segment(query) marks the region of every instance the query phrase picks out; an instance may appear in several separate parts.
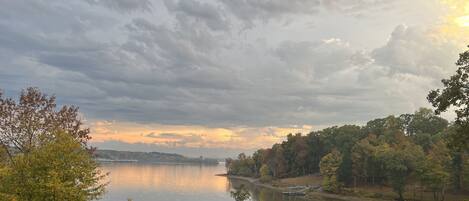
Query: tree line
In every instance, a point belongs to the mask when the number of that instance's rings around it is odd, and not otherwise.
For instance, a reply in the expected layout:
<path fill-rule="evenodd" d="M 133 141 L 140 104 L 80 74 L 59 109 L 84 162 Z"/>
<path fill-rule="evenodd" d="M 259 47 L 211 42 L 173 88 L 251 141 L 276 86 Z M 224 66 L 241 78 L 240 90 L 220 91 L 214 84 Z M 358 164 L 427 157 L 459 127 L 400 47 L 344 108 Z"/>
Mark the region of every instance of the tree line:
<path fill-rule="evenodd" d="M 404 200 L 403 195 L 408 184 L 418 184 L 422 187 L 433 192 L 435 200 L 445 200 L 445 193 L 448 189 L 464 191 L 469 189 L 469 158 L 468 153 L 469 125 L 469 51 L 462 52 L 456 64 L 458 68 L 455 75 L 442 81 L 445 88 L 431 91 L 428 96 L 429 101 L 437 110 L 422 108 L 414 113 L 375 119 L 367 122 L 364 126 L 351 125 L 335 126 L 305 134 L 289 134 L 283 142 L 275 144 L 270 148 L 257 150 L 250 157 L 242 153 L 235 159 L 226 159 L 227 174 L 253 177 L 259 177 L 261 181 L 268 181 L 272 179 L 299 176 L 320 173 L 323 177 L 323 189 L 330 192 L 340 192 L 343 186 L 372 185 L 390 185 L 397 194 L 399 200 Z M 457 117 L 455 121 L 451 123 L 437 115 L 444 112 L 454 105 Z"/>

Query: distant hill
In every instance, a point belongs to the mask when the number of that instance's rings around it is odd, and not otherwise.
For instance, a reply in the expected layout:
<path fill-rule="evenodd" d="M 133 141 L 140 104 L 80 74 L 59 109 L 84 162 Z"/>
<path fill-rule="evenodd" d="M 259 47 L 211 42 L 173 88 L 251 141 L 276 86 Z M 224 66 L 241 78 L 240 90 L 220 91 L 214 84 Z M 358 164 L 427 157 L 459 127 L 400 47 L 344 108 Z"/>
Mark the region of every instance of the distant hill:
<path fill-rule="evenodd" d="M 128 162 L 151 163 L 179 163 L 202 164 L 211 164 L 215 165 L 218 164 L 218 160 L 214 159 L 204 158 L 191 158 L 187 157 L 177 154 L 164 153 L 158 152 L 133 152 L 127 151 L 105 150 L 96 150 L 94 153 L 97 160 L 101 162 Z"/>

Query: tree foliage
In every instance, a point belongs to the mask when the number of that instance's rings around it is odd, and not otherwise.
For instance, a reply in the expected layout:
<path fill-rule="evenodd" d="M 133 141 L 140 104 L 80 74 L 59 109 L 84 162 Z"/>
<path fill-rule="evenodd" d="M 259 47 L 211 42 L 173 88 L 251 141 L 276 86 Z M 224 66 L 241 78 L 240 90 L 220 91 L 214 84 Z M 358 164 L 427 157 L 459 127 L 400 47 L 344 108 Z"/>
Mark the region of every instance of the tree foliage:
<path fill-rule="evenodd" d="M 332 152 L 326 155 L 321 159 L 320 164 L 320 172 L 322 176 L 323 174 L 323 189 L 328 192 L 336 192 L 334 193 L 340 192 L 342 184 L 338 181 L 338 171 L 340 166 L 342 162 L 342 156 L 340 152 L 334 149 Z"/>
<path fill-rule="evenodd" d="M 48 142 L 39 147 L 33 149 L 27 154 L 19 154 L 14 157 L 15 162 L 5 168 L 2 177 L 0 177 L 0 192 L 5 195 L 9 195 L 19 201 L 43 201 L 47 200 L 54 201 L 72 200 L 77 201 L 84 201 L 96 199 L 103 194 L 105 185 L 102 180 L 105 176 L 98 168 L 98 164 L 94 161 L 88 151 L 81 146 L 80 143 L 67 134 L 62 132 L 55 134 L 54 140 Z"/>
<path fill-rule="evenodd" d="M 451 138 L 451 142 L 454 146 L 453 147 L 467 151 L 469 143 L 469 135 L 466 134 L 469 132 L 469 50 L 460 54 L 456 64 L 458 67 L 456 74 L 447 79 L 443 79 L 442 81 L 444 88 L 430 91 L 427 98 L 436 109 L 435 112 L 439 114 L 448 110 L 452 105 L 456 113 L 456 118 L 455 122 L 458 126 L 458 130 Z"/>
<path fill-rule="evenodd" d="M 231 196 L 231 197 L 235 199 L 235 201 L 245 201 L 250 199 L 251 197 L 251 196 L 250 192 L 246 189 L 244 185 L 241 185 L 241 186 L 237 188 L 233 191 L 230 192 Z"/>
<path fill-rule="evenodd" d="M 83 124 L 79 116 L 78 108 L 73 106 L 64 106 L 56 111 L 55 97 L 43 94 L 36 88 L 29 88 L 22 91 L 18 103 L 13 99 L 4 97 L 0 92 L 0 200 L 33 201 L 61 201 L 68 200 L 85 201 L 99 198 L 104 192 L 105 183 L 101 182 L 105 175 L 99 169 L 97 164 L 93 159 L 87 142 L 90 138 L 88 128 L 82 128 Z"/>
<path fill-rule="evenodd" d="M 434 200 L 441 201 L 445 200 L 445 193 L 449 186 L 451 177 L 450 173 L 451 169 L 451 155 L 445 143 L 441 141 L 433 144 L 429 154 L 425 158 L 426 160 L 422 161 L 421 168 L 417 170 L 420 178 L 422 182 L 429 190 L 433 191 L 434 196 Z"/>
<path fill-rule="evenodd" d="M 4 97 L 0 91 L 0 144 L 5 148 L 10 147 L 22 153 L 26 153 L 35 148 L 54 139 L 56 131 L 61 130 L 67 133 L 80 142 L 84 147 L 90 138 L 88 128 L 82 128 L 83 124 L 78 113 L 78 107 L 66 105 L 57 110 L 56 100 L 55 96 L 48 96 L 44 94 L 37 88 L 28 88 L 21 92 L 18 102 L 11 98 Z M 9 153 L 10 157 L 13 154 Z"/>
<path fill-rule="evenodd" d="M 419 167 L 420 162 L 423 160 L 424 155 L 421 147 L 416 145 L 404 138 L 400 142 L 393 144 L 384 143 L 378 147 L 377 151 L 376 156 L 383 161 L 387 178 L 394 191 L 399 195 L 398 201 L 404 201 L 403 195 L 406 188 L 405 188 L 412 176 L 414 176 Z"/>
<path fill-rule="evenodd" d="M 264 177 L 263 172 L 270 172 L 272 179 L 321 173 L 324 178 L 324 189 L 333 192 L 339 191 L 341 186 L 370 185 L 391 185 L 398 196 L 402 200 L 407 184 L 424 181 L 423 176 L 428 176 L 434 172 L 440 172 L 437 166 L 430 166 L 422 161 L 435 160 L 429 156 L 436 154 L 434 146 L 447 146 L 446 139 L 454 129 L 455 125 L 451 125 L 444 119 L 435 115 L 430 109 L 421 108 L 414 113 L 375 119 L 370 121 L 364 126 L 347 125 L 341 126 L 336 126 L 312 132 L 306 135 L 296 134 L 287 135 L 285 141 L 274 145 L 270 148 L 257 150 L 251 157 L 244 154 L 237 159 L 231 160 L 226 163 L 229 174 L 257 177 Z M 454 186 L 457 181 L 464 183 L 465 179 L 464 173 L 466 168 L 463 163 L 458 161 L 457 152 L 450 152 L 450 178 L 459 178 L 449 180 L 451 184 L 444 187 Z M 335 174 L 329 176 L 325 168 L 333 169 Z M 427 189 L 431 190 L 436 188 L 424 184 Z M 334 161 L 338 163 L 330 163 L 325 161 Z M 336 160 L 328 160 L 332 157 Z"/>

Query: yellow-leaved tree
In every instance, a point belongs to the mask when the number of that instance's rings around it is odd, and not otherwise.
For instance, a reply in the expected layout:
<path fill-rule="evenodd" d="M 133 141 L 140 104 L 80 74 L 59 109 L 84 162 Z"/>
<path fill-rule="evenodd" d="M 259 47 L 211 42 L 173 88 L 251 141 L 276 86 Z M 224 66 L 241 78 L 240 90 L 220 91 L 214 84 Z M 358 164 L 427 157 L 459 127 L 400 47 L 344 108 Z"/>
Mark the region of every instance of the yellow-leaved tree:
<path fill-rule="evenodd" d="M 0 201 L 85 201 L 98 199 L 104 193 L 105 187 L 103 179 L 106 175 L 100 171 L 97 163 L 92 158 L 93 149 L 86 144 L 90 138 L 88 128 L 82 128 L 83 123 L 78 112 L 78 107 L 72 106 L 64 106 L 57 110 L 54 96 L 46 96 L 38 88 L 29 88 L 22 91 L 18 100 L 4 97 L 0 90 Z"/>
<path fill-rule="evenodd" d="M 13 157 L 13 162 L 8 165 L 3 167 L 0 179 L 0 195 L 5 200 L 32 201 L 85 201 L 98 199 L 104 192 L 105 183 L 101 180 L 106 176 L 99 169 L 97 164 L 90 155 L 89 151 L 82 147 L 79 142 L 68 134 L 61 132 L 57 132 L 55 139 L 47 143 L 40 147 L 33 149 L 27 154 L 19 154 Z"/>
<path fill-rule="evenodd" d="M 335 193 L 340 192 L 342 185 L 338 180 L 338 170 L 342 162 L 342 156 L 341 154 L 338 150 L 334 149 L 331 152 L 323 157 L 320 162 L 320 172 L 323 177 L 323 182 L 322 186 L 325 191 L 329 192 L 333 192 Z"/>

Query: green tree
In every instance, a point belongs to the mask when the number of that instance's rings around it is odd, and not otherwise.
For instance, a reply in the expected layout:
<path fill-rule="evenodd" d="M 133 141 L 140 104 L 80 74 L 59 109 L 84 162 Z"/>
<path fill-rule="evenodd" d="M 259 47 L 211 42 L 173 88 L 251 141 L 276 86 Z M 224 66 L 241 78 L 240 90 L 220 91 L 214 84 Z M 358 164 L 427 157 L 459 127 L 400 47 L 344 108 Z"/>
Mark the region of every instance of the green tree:
<path fill-rule="evenodd" d="M 462 171 L 462 175 L 463 175 L 461 179 L 462 179 L 463 186 L 469 186 L 469 157 L 467 153 L 466 156 L 462 158 L 464 159 L 462 166 L 463 166 Z M 467 189 L 463 189 L 467 191 L 469 190 L 469 189 L 465 188 Z"/>
<path fill-rule="evenodd" d="M 324 129 L 323 133 L 322 138 L 328 150 L 336 149 L 341 152 L 342 158 L 342 162 L 339 168 L 338 173 L 338 179 L 342 182 L 348 184 L 352 183 L 352 162 L 351 151 L 356 142 L 367 136 L 359 126 L 351 125 L 345 125 L 340 127 L 333 127 Z"/>
<path fill-rule="evenodd" d="M 265 156 L 266 158 L 266 150 L 262 149 L 260 149 L 253 153 L 252 158 L 254 162 L 254 167 L 255 175 L 257 176 L 261 176 L 260 169 L 263 164 L 266 163 Z"/>
<path fill-rule="evenodd" d="M 364 127 L 366 135 L 367 134 L 371 134 L 375 135 L 380 138 L 385 138 L 385 137 L 395 133 L 403 130 L 404 125 L 402 120 L 397 118 L 393 116 L 387 116 L 389 117 L 375 119 L 367 122 L 366 126 Z"/>
<path fill-rule="evenodd" d="M 373 185 L 379 176 L 384 172 L 382 169 L 383 166 L 381 161 L 379 161 L 376 157 L 377 148 L 379 144 L 375 135 L 370 134 L 368 137 L 363 139 L 356 143 L 352 150 L 352 171 L 354 178 L 354 186 L 359 182 L 363 183 L 367 183 L 370 179 Z"/>
<path fill-rule="evenodd" d="M 98 199 L 104 192 L 106 184 L 101 181 L 105 176 L 98 168 L 98 164 L 94 161 L 89 152 L 83 147 L 79 141 L 75 139 L 70 135 L 63 132 L 57 132 L 54 136 L 54 140 L 48 141 L 41 146 L 29 150 L 27 154 L 21 153 L 13 157 L 13 161 L 0 174 L 4 174 L 0 179 L 0 195 L 4 195 L 12 197 L 19 201 L 84 201 Z"/>
<path fill-rule="evenodd" d="M 452 106 L 454 107 L 456 114 L 456 120 L 455 122 L 458 126 L 458 132 L 456 132 L 451 136 L 450 147 L 460 150 L 467 151 L 469 140 L 469 119 L 469 50 L 460 54 L 456 64 L 458 68 L 455 75 L 453 75 L 448 79 L 443 79 L 442 81 L 444 88 L 430 91 L 427 98 L 432 105 L 436 108 L 435 113 L 439 114 L 448 110 Z"/>
<path fill-rule="evenodd" d="M 439 141 L 433 145 L 426 158 L 422 163 L 421 167 L 417 170 L 423 184 L 433 192 L 435 201 L 445 201 L 445 193 L 447 189 L 450 182 L 450 168 L 451 158 L 450 153 L 443 141 Z"/>
<path fill-rule="evenodd" d="M 448 121 L 447 120 L 435 115 L 431 109 L 425 108 L 420 108 L 420 109 L 416 111 L 412 116 L 411 114 L 411 118 L 406 127 L 406 133 L 409 135 L 415 135 L 421 133 L 427 133 L 433 135 L 437 134 L 441 132 L 445 129 L 446 129 L 448 125 Z"/>
<path fill-rule="evenodd" d="M 419 162 L 423 160 L 424 155 L 422 150 L 420 146 L 414 144 L 404 138 L 396 138 L 401 141 L 390 145 L 386 143 L 379 146 L 376 152 L 376 157 L 380 158 L 384 162 L 385 168 L 387 174 L 387 178 L 393 189 L 398 195 L 398 201 L 404 201 L 403 195 L 405 191 L 405 188 L 411 176 L 415 174 L 416 169 L 418 168 Z M 397 133 L 396 137 L 400 135 Z"/>
<path fill-rule="evenodd" d="M 404 114 L 399 116 L 402 122 L 403 128 L 407 136 L 410 136 L 413 142 L 421 146 L 426 152 L 432 147 L 433 143 L 441 139 L 441 135 L 448 126 L 448 121 L 434 114 L 431 109 L 421 108 L 413 114 Z"/>
<path fill-rule="evenodd" d="M 263 164 L 260 169 L 260 181 L 263 182 L 269 182 L 272 178 L 269 167 L 265 164 Z"/>
<path fill-rule="evenodd" d="M 320 171 L 319 164 L 321 159 L 327 152 L 323 141 L 321 137 L 321 133 L 320 131 L 316 131 L 308 134 L 307 138 L 308 148 L 308 160 L 307 158 L 308 163 L 306 164 L 308 168 L 310 173 L 317 173 Z"/>
<path fill-rule="evenodd" d="M 340 192 L 341 188 L 341 184 L 338 180 L 338 171 L 340 166 L 342 162 L 342 156 L 340 152 L 338 150 L 334 149 L 332 152 L 326 155 L 321 159 L 320 166 L 320 170 L 321 174 L 323 177 L 323 184 L 322 186 L 325 191 L 332 192 Z"/>
<path fill-rule="evenodd" d="M 272 148 L 272 156 L 273 156 L 272 160 L 272 164 L 271 169 L 274 177 L 278 178 L 285 177 L 287 174 L 287 161 L 284 154 L 285 152 L 283 148 L 280 144 L 275 144 Z"/>

